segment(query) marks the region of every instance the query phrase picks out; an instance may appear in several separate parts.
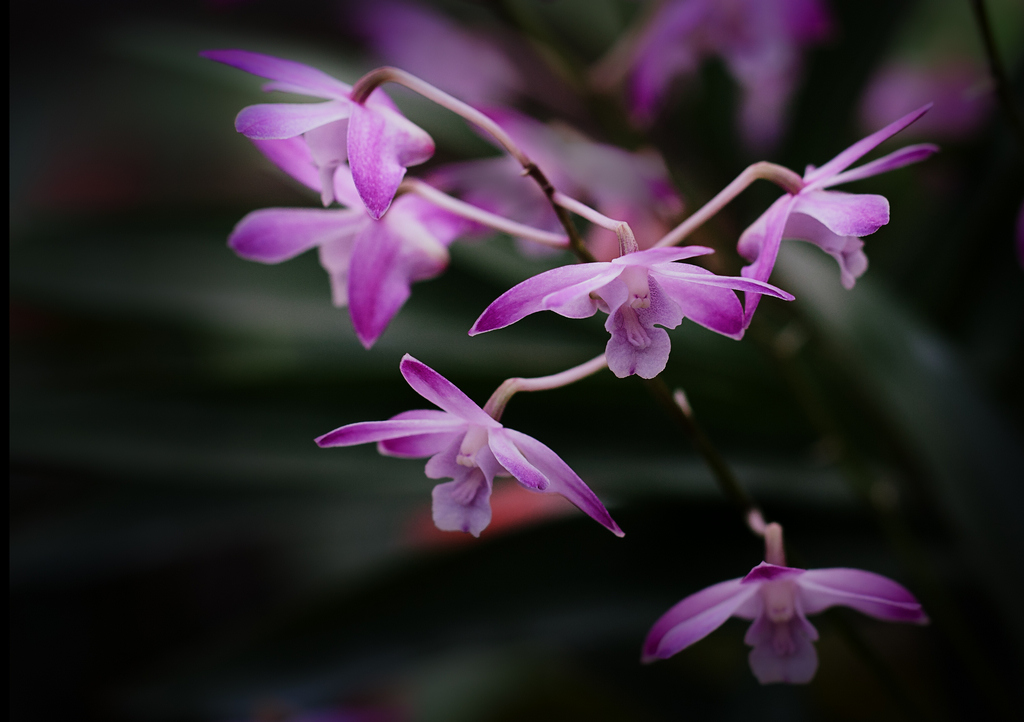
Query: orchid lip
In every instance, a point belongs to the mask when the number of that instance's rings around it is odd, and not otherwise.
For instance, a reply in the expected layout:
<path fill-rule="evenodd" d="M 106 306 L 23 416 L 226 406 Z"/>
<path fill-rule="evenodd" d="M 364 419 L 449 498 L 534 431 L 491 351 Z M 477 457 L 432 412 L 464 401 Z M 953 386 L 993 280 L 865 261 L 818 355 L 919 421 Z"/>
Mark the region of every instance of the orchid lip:
<path fill-rule="evenodd" d="M 623 322 L 623 326 L 626 332 L 630 344 L 639 349 L 647 349 L 652 343 L 650 338 L 640 321 L 634 308 L 630 305 L 624 305 L 620 308 L 620 312 Z"/>

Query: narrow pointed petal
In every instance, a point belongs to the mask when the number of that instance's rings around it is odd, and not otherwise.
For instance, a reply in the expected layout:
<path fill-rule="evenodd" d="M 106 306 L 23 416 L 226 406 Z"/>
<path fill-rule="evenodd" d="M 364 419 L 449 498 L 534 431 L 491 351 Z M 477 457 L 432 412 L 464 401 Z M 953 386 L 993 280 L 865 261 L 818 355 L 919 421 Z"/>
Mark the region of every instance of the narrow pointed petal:
<path fill-rule="evenodd" d="M 545 476 L 550 483 L 545 492 L 560 494 L 593 519 L 621 538 L 624 534 L 596 495 L 571 468 L 551 449 L 539 441 L 523 433 L 510 429 L 505 429 L 505 433 L 509 436 L 527 460 Z"/>
<path fill-rule="evenodd" d="M 664 291 L 682 308 L 683 316 L 710 330 L 734 338 L 742 336 L 744 319 L 743 308 L 736 294 L 731 289 L 695 283 L 688 278 L 669 277 L 661 274 L 653 274 Z"/>
<path fill-rule="evenodd" d="M 435 418 L 411 419 L 393 419 L 385 421 L 355 423 L 341 427 L 319 437 L 314 441 L 322 448 L 330 447 L 349 446 L 403 437 L 427 434 L 454 433 L 465 427 L 465 422 L 460 418 L 449 415 L 447 419 Z"/>
<path fill-rule="evenodd" d="M 789 301 L 795 299 L 791 294 L 770 284 L 749 278 L 726 276 L 720 276 L 706 269 L 690 264 L 672 264 L 653 267 L 651 272 L 661 284 L 665 278 L 694 285 L 707 286 L 763 294 Z"/>
<path fill-rule="evenodd" d="M 915 110 L 854 144 L 820 167 L 805 175 L 804 181 L 809 184 L 822 181 L 826 182 L 845 169 L 886 140 L 905 128 L 922 116 L 933 105 L 929 103 L 921 108 Z"/>
<path fill-rule="evenodd" d="M 557 292 L 589 283 L 592 279 L 602 279 L 599 288 L 621 272 L 609 263 L 590 263 L 565 266 L 539 274 L 517 285 L 503 294 L 488 306 L 469 331 L 470 336 L 505 327 L 531 314 L 547 309 L 545 298 Z M 596 311 L 596 304 L 591 304 L 590 316 Z"/>
<path fill-rule="evenodd" d="M 500 427 L 496 428 L 488 428 L 488 445 L 496 460 L 520 483 L 529 488 L 538 491 L 546 491 L 551 483 L 546 476 L 528 461 L 516 445 L 506 429 Z"/>
<path fill-rule="evenodd" d="M 321 71 L 301 63 L 254 52 L 230 49 L 232 50 L 211 50 L 200 52 L 200 56 L 235 67 L 255 75 L 277 81 L 284 87 L 277 88 L 318 97 L 337 99 L 348 98 L 351 87 Z"/>
<path fill-rule="evenodd" d="M 296 136 L 291 138 L 266 140 L 254 139 L 253 144 L 272 162 L 301 183 L 318 192 L 322 189 L 319 172 L 313 160 L 308 147 L 302 137 Z"/>
<path fill-rule="evenodd" d="M 840 236 L 855 236 L 860 237 L 871 234 L 889 222 L 889 203 L 883 196 L 870 194 L 852 194 L 835 191 L 806 191 L 799 194 L 791 212 L 805 214 L 816 219 L 834 233 Z"/>
<path fill-rule="evenodd" d="M 784 229 L 793 205 L 797 201 L 795 196 L 787 194 L 778 199 L 764 214 L 741 235 L 737 248 L 742 256 L 754 262 L 740 270 L 742 276 L 760 281 L 767 281 L 771 274 L 777 257 Z M 744 328 L 748 327 L 761 298 L 761 293 L 747 293 L 744 298 Z"/>
<path fill-rule="evenodd" d="M 352 233 L 365 219 L 361 213 L 348 210 L 330 210 L 295 208 L 272 208 L 259 210 L 248 214 L 237 224 L 228 239 L 228 246 L 245 259 L 266 263 L 279 263 L 314 247 L 334 242 Z"/>
<path fill-rule="evenodd" d="M 453 481 L 436 485 L 432 492 L 432 514 L 435 525 L 442 531 L 459 531 L 469 533 L 476 537 L 489 525 L 491 518 L 490 496 L 492 491 L 492 484 L 478 467 L 469 469 L 462 467 L 466 473 Z"/>
<path fill-rule="evenodd" d="M 685 598 L 670 609 L 653 625 L 643 645 L 642 658 L 645 663 L 670 657 L 703 638 L 722 625 L 739 608 L 758 593 L 760 584 L 743 584 L 741 579 L 734 579 L 713 585 Z"/>
<path fill-rule="evenodd" d="M 502 426 L 487 414 L 475 403 L 452 383 L 435 371 L 406 353 L 401 362 L 400 367 L 402 375 L 413 389 L 427 400 L 444 410 L 459 417 L 472 424 L 489 428 L 498 428 Z"/>
<path fill-rule="evenodd" d="M 667 247 L 653 248 L 620 256 L 610 262 L 615 265 L 642 265 L 649 266 L 677 261 L 714 253 L 713 249 L 700 246 L 686 246 L 682 247 Z"/>
<path fill-rule="evenodd" d="M 457 439 L 461 440 L 465 432 L 465 424 L 461 424 L 454 430 L 417 434 L 378 441 L 377 450 L 383 455 L 404 458 L 419 458 L 433 456 L 448 448 Z M 447 424 L 453 417 L 444 411 L 426 409 L 405 411 L 393 417 L 390 421 L 411 420 L 424 420 Z"/>
<path fill-rule="evenodd" d="M 278 104 L 260 104 L 249 106 L 240 111 L 235 122 L 235 129 L 250 139 L 287 139 L 304 133 L 325 124 L 350 117 L 354 104 L 348 101 L 330 101 L 322 103 Z"/>
<path fill-rule="evenodd" d="M 828 180 L 822 187 L 827 188 L 840 184 L 862 179 L 893 170 L 924 160 L 940 150 L 938 145 L 931 144 L 918 144 L 905 147 L 887 155 L 858 167 L 839 174 Z"/>
<path fill-rule="evenodd" d="M 397 113 L 385 108 L 371 107 L 355 104 L 352 110 L 348 135 L 348 153 L 354 181 L 363 202 L 373 218 L 380 219 L 387 210 L 406 171 L 406 167 L 422 163 L 433 155 L 434 143 L 428 134 Z"/>
<path fill-rule="evenodd" d="M 927 625 L 929 620 L 916 599 L 906 588 L 892 580 L 874 573 L 856 569 L 832 568 L 808 570 L 798 580 L 799 593 L 804 613 L 811 614 L 819 612 L 829 607 L 839 605 L 848 606 L 870 616 L 888 621 L 900 621 Z"/>

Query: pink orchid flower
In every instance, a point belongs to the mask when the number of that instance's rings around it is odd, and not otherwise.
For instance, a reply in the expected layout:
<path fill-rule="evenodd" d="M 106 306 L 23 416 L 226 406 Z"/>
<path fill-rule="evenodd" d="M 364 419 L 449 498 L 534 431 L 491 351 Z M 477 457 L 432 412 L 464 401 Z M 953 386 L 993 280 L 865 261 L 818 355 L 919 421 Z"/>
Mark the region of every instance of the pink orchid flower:
<path fill-rule="evenodd" d="M 469 333 L 473 335 L 507 326 L 535 312 L 549 310 L 569 318 L 587 318 L 599 309 L 609 314 L 605 327 L 611 335 L 606 348 L 608 367 L 620 378 L 633 374 L 652 379 L 666 367 L 671 343 L 665 328 L 676 328 L 685 316 L 715 332 L 735 338 L 743 334 L 743 310 L 733 289 L 792 300 L 793 296 L 763 282 L 742 278 L 718 276 L 696 265 L 675 263 L 681 260 L 712 253 L 712 249 L 698 246 L 680 248 L 656 248 L 626 254 L 610 261 L 564 266 L 537 275 L 512 288 L 493 302 L 477 320 Z"/>
<path fill-rule="evenodd" d="M 683 202 L 673 187 L 663 159 L 653 150 L 631 152 L 593 141 L 567 125 L 542 123 L 512 110 L 493 108 L 484 109 L 541 168 L 555 187 L 568 195 L 592 204 L 603 214 L 628 223 L 641 243 L 661 237 L 670 229 L 669 221 L 682 212 Z M 556 230 L 560 225 L 545 196 L 534 183 L 523 181 L 521 166 L 509 156 L 463 162 L 440 167 L 431 174 L 431 181 L 440 187 L 454 190 L 470 203 L 535 227 Z M 618 242 L 613 232 L 593 226 L 588 239 L 588 249 L 600 260 L 609 260 L 617 254 Z"/>
<path fill-rule="evenodd" d="M 782 682 L 801 684 L 810 682 L 819 662 L 812 642 L 818 639 L 818 632 L 805 616 L 839 605 L 850 607 L 875 618 L 887 621 L 927 624 L 929 620 L 912 594 L 901 585 L 883 576 L 862 570 L 842 568 L 804 570 L 762 562 L 743 577 L 715 584 L 683 599 L 662 616 L 651 629 L 643 645 L 642 662 L 668 658 L 707 636 L 732 616 L 754 621 L 743 640 L 752 648 L 748 659 L 753 672 L 761 684 Z"/>
<path fill-rule="evenodd" d="M 811 242 L 835 258 L 839 264 L 843 287 L 853 288 L 856 279 L 866 270 L 868 263 L 860 238 L 875 232 L 889 221 L 889 203 L 883 196 L 870 194 L 853 194 L 829 190 L 833 186 L 869 177 L 924 160 L 939 149 L 933 144 L 911 145 L 848 171 L 850 165 L 923 115 L 930 106 L 924 106 L 854 144 L 820 167 L 808 166 L 803 178 L 804 185 L 798 193 L 781 196 L 741 235 L 737 246 L 739 254 L 752 263 L 740 271 L 744 277 L 767 281 L 773 269 L 781 242 L 784 238 Z M 749 324 L 761 297 L 756 294 L 747 294 L 744 324 Z"/>
<path fill-rule="evenodd" d="M 681 76 L 695 76 L 704 58 L 720 56 L 742 89 L 740 127 L 744 138 L 751 147 L 765 147 L 775 142 L 780 135 L 787 105 L 800 75 L 802 47 L 822 41 L 829 33 L 831 21 L 821 0 L 670 0 L 657 10 L 634 43 L 628 62 L 628 85 L 630 105 L 635 121 L 647 124 L 664 104 L 674 81 Z M 614 54 L 609 60 L 619 60 Z"/>
<path fill-rule="evenodd" d="M 346 209 L 269 208 L 255 211 L 242 218 L 229 237 L 228 245 L 243 258 L 266 263 L 280 263 L 315 247 L 319 248 L 320 262 L 330 276 L 334 304 L 339 307 L 347 306 L 358 338 L 367 349 L 371 347 L 410 295 L 410 283 L 435 277 L 444 271 L 449 259 L 447 245 L 468 229 L 470 223 L 414 196 L 402 196 L 396 200 L 385 217 L 377 221 L 364 210 L 348 167 L 343 165 L 336 167 L 331 183 L 339 200 L 350 207 Z M 318 191 L 321 177 L 306 144 L 297 138 L 284 141 L 257 141 L 261 149 L 299 180 Z"/>
<path fill-rule="evenodd" d="M 435 371 L 407 354 L 403 357 L 400 367 L 402 375 L 414 390 L 442 410 L 414 410 L 401 413 L 386 421 L 356 423 L 341 427 L 316 439 L 320 447 L 349 446 L 377 441 L 380 454 L 405 458 L 430 457 L 425 469 L 428 479 L 453 478 L 433 489 L 433 519 L 438 528 L 445 531 L 462 531 L 478 536 L 491 520 L 490 498 L 494 476 L 512 475 L 526 490 L 559 494 L 618 536 L 624 535 L 598 498 L 558 455 L 542 443 L 523 433 L 504 427 L 454 385 Z"/>
<path fill-rule="evenodd" d="M 425 162 L 434 154 L 434 143 L 428 134 L 405 118 L 380 88 L 371 93 L 365 104 L 355 103 L 350 96 L 352 87 L 320 71 L 300 63 L 242 50 L 212 50 L 201 52 L 202 56 L 271 80 L 264 88 L 326 99 L 326 102 L 297 104 L 279 103 L 254 105 L 244 108 L 236 118 L 236 130 L 251 139 L 265 141 L 303 138 L 320 173 L 322 200 L 326 207 L 336 198 L 336 191 L 331 182 L 336 168 L 348 160 L 359 196 L 373 219 L 380 219 L 387 210 L 408 167 Z"/>

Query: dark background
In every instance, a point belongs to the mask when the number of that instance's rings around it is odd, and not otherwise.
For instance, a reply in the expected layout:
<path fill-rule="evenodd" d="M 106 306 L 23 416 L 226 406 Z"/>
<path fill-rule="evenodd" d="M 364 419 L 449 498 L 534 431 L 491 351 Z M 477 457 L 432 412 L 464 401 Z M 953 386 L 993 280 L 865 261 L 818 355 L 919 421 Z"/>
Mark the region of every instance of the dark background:
<path fill-rule="evenodd" d="M 889 197 L 894 220 L 867 241 L 872 268 L 851 293 L 841 289 L 832 260 L 802 244 L 786 246 L 773 280 L 799 297 L 792 305 L 765 302 L 745 340 L 733 343 L 687 323 L 675 331 L 666 382 L 686 389 L 698 417 L 771 518 L 783 522 L 801 567 L 853 566 L 892 576 L 913 590 L 934 620 L 928 628 L 889 625 L 839 610 L 812 619 L 821 632 L 819 673 L 807 687 L 759 686 L 749 671 L 738 619 L 668 662 L 639 666 L 639 646 L 651 623 L 676 600 L 711 583 L 742 575 L 762 554 L 693 451 L 638 381 L 601 374 L 569 388 L 515 399 L 503 420 L 556 449 L 608 504 L 627 536 L 620 541 L 575 511 L 515 522 L 516 488 L 498 482 L 494 525 L 477 540 L 432 531 L 422 462 L 380 458 L 371 447 L 319 451 L 311 439 L 347 422 L 386 418 L 424 403 L 400 380 L 396 365 L 408 351 L 482 402 L 505 377 L 549 374 L 599 354 L 607 337 L 598 318 L 583 323 L 540 314 L 503 331 L 471 339 L 464 332 L 494 296 L 560 259 L 524 260 L 506 238 L 454 246 L 446 275 L 415 286 L 412 298 L 371 352 L 360 348 L 312 253 L 274 268 L 241 261 L 223 243 L 237 219 L 259 206 L 312 204 L 316 200 L 268 164 L 231 126 L 236 111 L 259 100 L 258 80 L 196 57 L 206 47 L 241 47 L 310 62 L 350 82 L 373 65 L 337 3 L 294 2 L 15 2 L 10 5 L 11 711 L 14 720 L 280 719 L 361 710 L 414 720 L 923 719 L 1010 718 L 1020 709 L 1024 482 L 1024 282 L 1011 237 L 1024 190 L 1020 147 L 998 111 L 972 136 L 943 141 L 943 151 L 927 163 L 849 186 Z M 823 162 L 865 133 L 856 123 L 856 103 L 871 73 L 929 16 L 931 2 L 832 2 L 838 33 L 811 52 L 788 134 L 768 158 L 796 169 Z M 712 62 L 645 139 L 624 128 L 618 106 L 606 98 L 585 98 L 592 116 L 575 120 L 598 139 L 659 146 L 693 210 L 752 160 L 732 132 L 736 89 L 721 63 Z M 597 59 L 637 11 L 635 2 L 441 3 L 454 19 L 526 31 L 582 68 Z M 754 187 L 694 240 L 718 248 L 725 271 L 737 271 L 733 240 L 774 198 L 772 188 Z M 438 162 L 472 157 L 487 148 L 457 120 L 393 94 L 438 140 Z M 1021 89 L 1021 19 L 1008 2 L 992 4 L 1017 95 Z M 964 2 L 952 31 L 978 45 Z"/>

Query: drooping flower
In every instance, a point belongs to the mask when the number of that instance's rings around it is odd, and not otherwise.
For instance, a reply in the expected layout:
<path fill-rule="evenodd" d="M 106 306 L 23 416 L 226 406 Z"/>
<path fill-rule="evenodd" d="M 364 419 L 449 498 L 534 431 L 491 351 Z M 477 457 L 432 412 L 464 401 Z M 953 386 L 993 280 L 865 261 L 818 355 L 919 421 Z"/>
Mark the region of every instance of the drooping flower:
<path fill-rule="evenodd" d="M 545 124 L 509 109 L 485 108 L 487 115 L 500 125 L 541 169 L 559 191 L 594 205 L 602 214 L 628 223 L 640 241 L 660 238 L 670 227 L 670 222 L 683 210 L 683 202 L 673 187 L 663 159 L 653 150 L 633 152 L 593 141 L 566 124 Z M 457 192 L 470 203 L 535 227 L 556 230 L 560 225 L 546 197 L 535 184 L 522 178 L 522 167 L 513 159 L 507 156 L 452 164 L 436 169 L 430 176 L 434 184 Z M 618 242 L 614 232 L 593 225 L 588 240 L 588 248 L 598 259 L 609 260 L 617 254 Z"/>
<path fill-rule="evenodd" d="M 737 248 L 741 256 L 752 263 L 740 271 L 746 278 L 767 281 L 773 269 L 782 239 L 803 240 L 819 246 L 839 262 L 842 285 L 849 290 L 868 265 L 861 238 L 874 232 L 889 222 L 889 203 L 883 196 L 871 194 L 853 194 L 830 190 L 833 186 L 873 176 L 923 160 L 939 149 L 930 143 L 908 146 L 851 170 L 846 170 L 850 165 L 924 114 L 930 106 L 925 106 L 901 118 L 851 146 L 818 169 L 809 165 L 803 177 L 804 185 L 798 193 L 782 195 L 740 237 Z M 748 294 L 745 301 L 745 326 L 749 324 L 760 299 L 760 295 Z"/>
<path fill-rule="evenodd" d="M 318 70 L 300 63 L 242 50 L 212 50 L 201 52 L 202 56 L 271 80 L 263 88 L 327 99 L 321 103 L 278 103 L 254 105 L 244 108 L 236 118 L 236 130 L 252 140 L 269 141 L 303 137 L 319 172 L 323 204 L 328 207 L 337 195 L 331 181 L 337 168 L 348 160 L 359 195 L 373 219 L 380 219 L 387 210 L 408 167 L 422 163 L 433 155 L 434 143 L 428 134 L 405 118 L 381 89 L 374 90 L 363 105 L 352 100 L 350 86 Z"/>
<path fill-rule="evenodd" d="M 914 596 L 900 584 L 878 574 L 857 569 L 837 568 L 805 570 L 785 566 L 781 564 L 762 562 L 743 577 L 715 584 L 683 599 L 662 616 L 651 629 L 643 645 L 642 661 L 646 663 L 670 657 L 703 638 L 722 625 L 731 616 L 754 621 L 743 640 L 752 648 L 748 660 L 755 675 L 762 684 L 782 682 L 800 684 L 809 682 L 816 672 L 818 661 L 813 643 L 819 634 L 806 617 L 834 606 L 847 606 L 881 620 L 927 625 L 929 620 Z"/>
<path fill-rule="evenodd" d="M 272 208 L 257 210 L 244 217 L 236 226 L 228 240 L 229 246 L 244 258 L 265 263 L 280 263 L 315 247 L 319 249 L 320 262 L 330 275 L 333 303 L 340 307 L 348 306 L 354 329 L 365 348 L 371 347 L 410 295 L 410 283 L 435 277 L 445 270 L 449 259 L 447 245 L 469 228 L 468 222 L 414 196 L 400 196 L 381 220 L 374 220 L 362 206 L 347 165 L 335 168 L 332 185 L 339 200 L 351 207 L 346 209 Z M 297 138 L 260 147 L 295 177 L 318 191 L 320 178 L 307 146 Z"/>
<path fill-rule="evenodd" d="M 558 493 L 618 536 L 624 535 L 598 498 L 557 454 L 534 438 L 503 426 L 449 381 L 432 369 L 407 354 L 403 358 L 399 369 L 413 390 L 442 410 L 425 409 L 403 412 L 386 421 L 356 423 L 341 427 L 316 439 L 320 447 L 348 446 L 377 441 L 380 454 L 408 458 L 430 457 L 425 469 L 428 479 L 453 478 L 433 489 L 433 519 L 438 528 L 447 531 L 462 531 L 478 536 L 491 520 L 490 497 L 495 476 L 511 475 L 525 488 L 535 492 Z"/>
<path fill-rule="evenodd" d="M 564 266 L 537 275 L 512 288 L 493 302 L 477 320 L 469 333 L 473 335 L 507 326 L 535 312 L 549 310 L 569 318 L 587 318 L 599 309 L 609 314 L 605 327 L 611 335 L 605 350 L 609 367 L 619 378 L 634 374 L 651 379 L 663 370 L 668 359 L 671 344 L 665 328 L 676 328 L 685 316 L 710 330 L 737 339 L 743 334 L 743 309 L 733 289 L 792 300 L 792 296 L 766 283 L 743 278 L 718 276 L 696 265 L 675 263 L 681 260 L 711 253 L 711 249 L 698 246 L 679 248 L 658 248 L 626 254 L 610 261 Z"/>
<path fill-rule="evenodd" d="M 670 0 L 651 15 L 638 34 L 625 40 L 594 71 L 595 82 L 607 87 L 626 75 L 630 110 L 635 121 L 642 124 L 649 123 L 664 104 L 676 78 L 695 75 L 706 58 L 721 57 L 743 91 L 740 113 L 740 126 L 743 137 L 754 149 L 771 145 L 780 135 L 788 102 L 800 77 L 802 47 L 820 42 L 829 34 L 831 21 L 821 0 Z"/>

